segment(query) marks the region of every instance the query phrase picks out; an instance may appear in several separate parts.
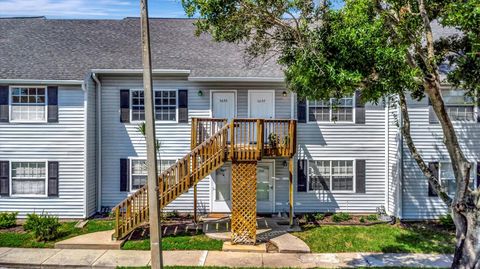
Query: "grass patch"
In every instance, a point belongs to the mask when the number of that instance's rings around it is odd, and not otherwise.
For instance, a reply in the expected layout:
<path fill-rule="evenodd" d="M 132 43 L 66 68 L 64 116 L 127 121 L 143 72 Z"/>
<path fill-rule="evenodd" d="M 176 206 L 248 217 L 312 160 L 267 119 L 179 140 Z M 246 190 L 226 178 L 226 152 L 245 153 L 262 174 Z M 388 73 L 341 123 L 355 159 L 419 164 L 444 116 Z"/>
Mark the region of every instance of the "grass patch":
<path fill-rule="evenodd" d="M 312 252 L 375 252 L 398 253 L 453 253 L 455 238 L 453 232 L 426 225 L 417 224 L 404 227 L 400 225 L 349 226 L 325 226 L 309 228 L 301 232 L 294 233 L 294 235 L 305 241 L 310 248 Z"/>
<path fill-rule="evenodd" d="M 55 243 L 78 235 L 100 231 L 110 230 L 114 228 L 114 222 L 110 220 L 90 220 L 84 228 L 80 229 L 74 227 L 77 222 L 63 222 L 59 228 L 59 235 L 57 239 L 51 241 L 43 242 L 37 242 L 31 232 L 11 231 L 0 231 L 0 247 L 11 247 L 34 248 L 53 248 Z"/>
<path fill-rule="evenodd" d="M 202 234 L 200 235 L 187 235 L 167 236 L 162 238 L 162 246 L 163 250 L 221 250 L 223 245 L 222 241 L 209 238 Z M 150 250 L 150 239 L 144 239 L 142 240 L 130 240 L 126 242 L 122 247 L 122 249 L 129 250 Z"/>

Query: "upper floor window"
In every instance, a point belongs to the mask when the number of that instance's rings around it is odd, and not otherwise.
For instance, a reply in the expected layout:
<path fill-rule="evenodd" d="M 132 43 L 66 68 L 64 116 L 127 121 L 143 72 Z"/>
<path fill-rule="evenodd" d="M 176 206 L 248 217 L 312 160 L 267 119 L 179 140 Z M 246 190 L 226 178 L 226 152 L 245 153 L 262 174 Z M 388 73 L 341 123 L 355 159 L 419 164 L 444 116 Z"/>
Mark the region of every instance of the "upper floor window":
<path fill-rule="evenodd" d="M 46 122 L 46 102 L 47 96 L 45 87 L 11 87 L 10 94 L 10 107 L 10 118 L 12 122 Z"/>
<path fill-rule="evenodd" d="M 450 196 L 454 196 L 455 195 L 456 187 L 456 183 L 455 176 L 452 165 L 450 162 L 440 162 L 439 165 L 439 171 L 440 183 L 443 188 Z M 472 164 L 471 170 L 470 173 L 470 188 L 474 189 L 475 185 L 475 179 L 474 181 L 475 176 L 474 169 L 475 165 Z"/>
<path fill-rule="evenodd" d="M 154 102 L 155 106 L 155 116 L 157 121 L 177 121 L 177 90 L 155 90 Z M 132 117 L 132 121 L 145 121 L 144 98 L 144 90 L 132 90 L 131 99 Z"/>
<path fill-rule="evenodd" d="M 134 191 L 139 189 L 147 183 L 147 165 L 145 159 L 131 159 L 130 170 L 131 168 L 130 175 L 131 173 L 130 186 L 130 191 Z M 159 160 L 157 165 L 159 174 L 160 173 L 168 168 L 177 162 L 173 160 Z"/>
<path fill-rule="evenodd" d="M 308 119 L 312 122 L 316 121 L 325 122 L 353 122 L 353 98 L 349 97 L 344 98 L 339 98 L 341 99 L 332 98 L 328 101 L 308 101 Z"/>
<path fill-rule="evenodd" d="M 310 191 L 319 190 L 330 190 L 336 192 L 354 192 L 354 169 L 353 160 L 309 160 L 309 182 L 308 187 Z"/>
<path fill-rule="evenodd" d="M 474 110 L 475 106 L 474 98 L 470 96 L 466 96 L 464 91 L 460 90 L 443 90 L 442 93 L 443 98 L 446 105 L 446 109 L 449 116 L 452 121 L 475 121 L 475 114 Z"/>
<path fill-rule="evenodd" d="M 46 195 L 46 162 L 11 162 L 12 192 L 11 190 L 12 195 L 27 196 L 37 196 Z"/>

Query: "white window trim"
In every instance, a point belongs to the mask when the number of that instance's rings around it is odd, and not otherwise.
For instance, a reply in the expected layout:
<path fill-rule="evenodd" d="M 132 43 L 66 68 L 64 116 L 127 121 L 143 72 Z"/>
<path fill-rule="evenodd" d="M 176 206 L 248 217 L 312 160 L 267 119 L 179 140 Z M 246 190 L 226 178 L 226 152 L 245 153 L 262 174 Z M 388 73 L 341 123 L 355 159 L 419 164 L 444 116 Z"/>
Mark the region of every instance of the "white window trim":
<path fill-rule="evenodd" d="M 309 185 L 310 187 L 310 162 L 313 161 L 330 161 L 330 180 L 329 185 L 330 189 L 331 190 L 326 191 L 334 194 L 349 194 L 356 193 L 356 159 L 346 158 L 322 158 L 318 159 L 307 159 L 307 193 L 317 193 L 324 192 L 327 190 L 310 190 Z M 352 161 L 353 163 L 353 183 L 352 190 L 350 191 L 332 190 L 332 161 Z"/>
<path fill-rule="evenodd" d="M 438 169 L 439 182 L 441 187 L 445 187 L 442 184 L 442 164 L 447 164 L 445 163 L 451 164 L 451 161 L 449 160 L 442 160 L 438 161 L 438 163 L 439 166 Z M 478 187 L 477 184 L 477 176 L 479 175 L 476 175 L 476 166 L 479 164 L 476 162 L 469 162 L 473 165 L 471 169 L 472 169 L 471 178 L 473 181 L 473 185 L 476 189 Z M 448 193 L 448 185 L 447 188 L 447 194 L 450 195 L 454 195 L 454 193 Z"/>
<path fill-rule="evenodd" d="M 47 198 L 48 196 L 48 176 L 49 178 L 48 169 L 48 161 L 46 160 L 40 160 L 30 159 L 22 160 L 18 160 L 14 159 L 16 160 L 8 160 L 9 162 L 9 195 L 10 197 L 19 198 L 23 197 L 28 198 Z M 44 162 L 46 171 L 45 172 L 45 194 L 13 194 L 13 185 L 12 168 L 12 164 L 16 162 Z"/>
<path fill-rule="evenodd" d="M 333 112 L 331 100 L 335 99 L 337 98 L 330 98 L 329 100 L 330 104 L 329 111 L 329 121 L 310 121 L 309 114 L 310 103 L 308 99 L 306 101 L 306 119 L 307 123 L 312 124 L 318 124 L 323 125 L 323 124 L 327 125 L 338 124 L 357 124 L 355 123 L 356 115 L 356 99 L 354 94 L 352 97 L 342 97 L 345 98 L 352 98 L 352 121 L 332 121 L 332 110 Z"/>
<path fill-rule="evenodd" d="M 129 169 L 128 174 L 129 172 L 128 179 L 129 180 L 128 187 L 128 191 L 129 193 L 133 193 L 137 191 L 139 189 L 133 189 L 133 184 L 132 175 L 133 177 L 132 168 L 132 162 L 135 160 L 142 160 L 146 161 L 148 159 L 145 157 L 129 157 L 128 159 Z M 169 158 L 161 158 L 160 161 L 177 161 L 177 159 Z M 160 175 L 162 171 L 158 171 L 159 175 Z"/>
<path fill-rule="evenodd" d="M 9 106 L 9 122 L 12 123 L 48 123 L 48 93 L 47 88 L 46 86 L 24 85 L 10 85 L 9 88 L 9 94 L 8 98 L 9 98 L 8 102 Z M 23 120 L 12 120 L 12 90 L 15 88 L 41 88 L 45 89 L 45 103 L 44 108 L 45 116 L 45 120 L 41 121 Z"/>
<path fill-rule="evenodd" d="M 175 91 L 176 93 L 176 110 L 175 108 L 176 114 L 176 120 L 174 121 L 159 120 L 155 120 L 155 123 L 168 123 L 173 124 L 178 123 L 178 106 L 179 102 L 178 89 L 177 89 L 158 88 L 160 89 L 154 89 L 154 94 L 153 98 L 155 99 L 155 92 L 160 91 Z M 136 88 L 134 89 L 130 89 L 129 100 L 129 108 L 130 119 L 131 119 L 130 123 L 139 124 L 144 122 L 146 121 L 137 120 L 133 120 L 132 114 L 133 108 L 132 110 L 133 96 L 132 92 L 135 91 L 143 91 L 145 90 L 140 88 Z M 155 111 L 155 107 L 154 105 L 154 109 Z"/>
<path fill-rule="evenodd" d="M 456 120 L 450 117 L 450 114 L 449 116 L 450 120 L 454 123 L 477 123 L 477 117 L 480 115 L 477 113 L 480 113 L 479 108 L 479 107 L 476 103 L 476 97 L 474 97 L 473 103 L 469 105 L 463 104 L 450 104 L 444 100 L 445 104 L 445 107 L 448 111 L 448 107 L 451 106 L 462 106 L 469 107 L 473 106 L 473 120 Z M 443 92 L 446 91 L 452 91 L 452 89 L 448 88 L 442 88 L 440 92 L 443 99 Z M 476 93 L 475 96 L 477 96 Z"/>

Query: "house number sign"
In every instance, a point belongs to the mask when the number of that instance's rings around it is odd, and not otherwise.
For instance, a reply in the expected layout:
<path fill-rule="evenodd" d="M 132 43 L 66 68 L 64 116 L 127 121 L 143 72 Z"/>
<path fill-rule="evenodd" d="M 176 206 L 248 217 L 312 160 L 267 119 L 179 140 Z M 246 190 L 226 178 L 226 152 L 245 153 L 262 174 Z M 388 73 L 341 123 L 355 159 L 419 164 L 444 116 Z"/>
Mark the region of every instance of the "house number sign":
<path fill-rule="evenodd" d="M 257 99 L 257 103 L 266 103 L 266 99 Z"/>
<path fill-rule="evenodd" d="M 222 98 L 224 99 L 220 99 L 219 102 L 222 103 L 227 103 L 228 101 L 228 99 Z"/>

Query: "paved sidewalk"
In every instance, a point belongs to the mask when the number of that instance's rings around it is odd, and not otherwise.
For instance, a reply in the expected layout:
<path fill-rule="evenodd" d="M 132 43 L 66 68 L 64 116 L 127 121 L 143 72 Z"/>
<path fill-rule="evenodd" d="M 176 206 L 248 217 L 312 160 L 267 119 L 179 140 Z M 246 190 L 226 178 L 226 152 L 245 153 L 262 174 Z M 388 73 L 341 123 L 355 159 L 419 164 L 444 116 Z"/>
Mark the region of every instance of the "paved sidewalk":
<path fill-rule="evenodd" d="M 164 257 L 165 265 L 202 266 L 258 267 L 271 267 L 275 268 L 284 267 L 309 268 L 320 267 L 357 267 L 400 266 L 423 267 L 449 267 L 451 262 L 451 255 L 422 254 L 389 254 L 367 253 L 338 253 L 334 254 L 322 253 L 312 254 L 268 253 L 251 253 L 208 251 L 164 251 Z M 33 249 L 11 248 L 0 248 L 0 268 L 115 268 L 119 266 L 145 266 L 150 264 L 150 251 L 112 250 L 59 249 Z"/>

